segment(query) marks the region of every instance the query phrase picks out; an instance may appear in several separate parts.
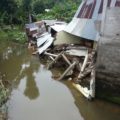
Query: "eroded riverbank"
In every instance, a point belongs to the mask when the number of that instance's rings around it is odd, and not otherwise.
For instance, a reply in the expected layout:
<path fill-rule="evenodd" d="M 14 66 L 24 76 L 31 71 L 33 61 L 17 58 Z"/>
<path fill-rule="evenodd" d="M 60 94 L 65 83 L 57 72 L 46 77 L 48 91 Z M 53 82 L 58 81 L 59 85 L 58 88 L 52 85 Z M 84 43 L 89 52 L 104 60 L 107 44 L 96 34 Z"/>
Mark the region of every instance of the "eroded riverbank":
<path fill-rule="evenodd" d="M 65 81 L 61 82 L 57 81 L 52 78 L 52 72 L 46 69 L 45 65 L 41 62 L 37 56 L 32 56 L 30 51 L 29 51 L 23 46 L 17 44 L 9 43 L 8 44 L 4 44 L 4 46 L 1 50 L 0 48 L 0 72 L 5 75 L 5 79 L 13 82 L 14 80 L 13 89 L 10 98 L 7 104 L 8 108 L 8 114 L 9 120 L 41 120 L 39 119 L 48 120 L 68 120 L 66 119 L 73 120 L 114 120 L 112 119 L 119 120 L 120 118 L 120 106 L 103 101 L 98 100 L 94 100 L 94 102 L 91 102 L 87 100 L 73 87 L 69 81 Z"/>

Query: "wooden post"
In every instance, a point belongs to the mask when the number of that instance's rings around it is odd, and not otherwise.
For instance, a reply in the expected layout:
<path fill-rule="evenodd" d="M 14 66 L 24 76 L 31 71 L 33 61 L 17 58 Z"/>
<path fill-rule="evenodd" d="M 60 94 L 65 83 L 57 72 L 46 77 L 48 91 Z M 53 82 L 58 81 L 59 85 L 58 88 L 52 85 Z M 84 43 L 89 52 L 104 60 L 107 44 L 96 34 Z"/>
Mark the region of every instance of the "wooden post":
<path fill-rule="evenodd" d="M 89 74 L 91 73 L 92 69 L 87 68 L 89 69 L 84 72 L 80 74 L 79 78 L 80 80 L 84 78 Z"/>
<path fill-rule="evenodd" d="M 43 54 L 50 56 L 55 57 L 59 56 L 57 55 L 46 52 Z"/>
<path fill-rule="evenodd" d="M 86 54 L 83 64 L 81 70 L 81 72 L 83 72 L 86 66 L 88 59 L 88 54 Z"/>
<path fill-rule="evenodd" d="M 69 65 L 71 65 L 70 61 L 69 61 L 65 55 L 66 54 L 62 54 L 62 56 L 64 59 L 68 64 Z"/>
<path fill-rule="evenodd" d="M 60 58 L 63 53 L 63 51 L 53 60 L 55 61 L 53 61 L 48 65 L 48 69 L 50 69 L 55 62 Z"/>
<path fill-rule="evenodd" d="M 88 59 L 88 54 L 86 54 L 83 64 L 81 68 L 80 75 L 79 73 L 78 78 L 80 78 L 81 74 L 84 70 L 86 66 Z"/>
<path fill-rule="evenodd" d="M 93 69 L 91 73 L 90 88 L 90 95 L 93 99 L 95 96 L 95 69 Z"/>
<path fill-rule="evenodd" d="M 76 62 L 72 62 L 74 63 L 70 65 L 67 69 L 61 76 L 58 80 L 62 80 L 69 71 L 73 69 L 76 64 Z"/>
<path fill-rule="evenodd" d="M 51 60 L 55 61 L 53 60 L 56 60 L 51 56 L 49 56 Z"/>

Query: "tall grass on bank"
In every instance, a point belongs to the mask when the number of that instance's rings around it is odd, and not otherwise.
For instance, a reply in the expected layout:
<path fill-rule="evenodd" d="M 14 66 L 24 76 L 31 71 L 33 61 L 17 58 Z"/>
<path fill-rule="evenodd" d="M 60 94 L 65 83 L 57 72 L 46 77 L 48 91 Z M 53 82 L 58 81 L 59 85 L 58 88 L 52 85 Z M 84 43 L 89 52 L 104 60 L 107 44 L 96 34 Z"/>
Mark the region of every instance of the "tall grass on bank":
<path fill-rule="evenodd" d="M 6 26 L 2 28 L 0 28 L 0 41 L 7 41 L 5 40 L 9 41 L 13 41 L 18 43 L 22 43 L 22 44 L 26 42 L 26 38 L 25 31 L 19 27 L 18 26 L 14 26 L 12 29 L 11 26 Z"/>

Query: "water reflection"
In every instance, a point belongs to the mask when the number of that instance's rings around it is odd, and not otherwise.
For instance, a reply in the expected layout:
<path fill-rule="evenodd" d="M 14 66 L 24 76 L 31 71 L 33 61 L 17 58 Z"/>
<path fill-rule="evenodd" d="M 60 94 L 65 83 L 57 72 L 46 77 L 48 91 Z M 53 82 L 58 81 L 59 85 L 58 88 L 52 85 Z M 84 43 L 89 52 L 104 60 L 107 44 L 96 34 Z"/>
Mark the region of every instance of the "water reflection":
<path fill-rule="evenodd" d="M 24 53 L 25 51 L 21 45 L 21 47 L 13 44 L 7 44 L 6 47 L 7 45 L 6 49 L 5 46 L 3 50 L 2 48 L 0 51 L 0 71 L 1 73 L 6 75 L 5 78 L 6 80 L 10 80 L 13 81 L 19 73 L 21 69 L 21 65 L 24 61 L 23 62 L 23 58 L 25 58 L 25 53 Z"/>
<path fill-rule="evenodd" d="M 39 95 L 39 91 L 36 85 L 34 74 L 34 72 L 37 72 L 38 71 L 38 67 L 36 67 L 40 65 L 36 65 L 35 67 L 35 63 L 34 65 L 31 61 L 28 65 L 28 62 L 27 64 L 23 64 L 22 67 L 21 71 L 19 75 L 19 78 L 18 76 L 16 80 L 18 83 L 19 85 L 19 81 L 25 77 L 26 77 L 26 87 L 24 93 L 24 95 L 28 97 L 28 98 L 32 100 L 37 98 Z"/>
<path fill-rule="evenodd" d="M 3 60 L 8 60 L 10 56 L 13 52 L 11 47 L 9 47 L 5 50 L 7 51 L 4 51 L 3 56 L 2 55 Z"/>
<path fill-rule="evenodd" d="M 22 78 L 26 77 L 26 85 L 24 93 L 28 98 L 32 100 L 37 98 L 39 96 L 39 92 L 37 87 L 36 84 L 35 79 L 33 73 L 38 71 L 38 69 L 40 65 L 37 61 L 35 64 L 35 59 L 37 59 L 29 54 L 29 52 L 22 46 L 18 46 L 14 44 L 8 44 L 6 48 L 4 48 L 4 52 L 2 49 L 0 52 L 0 72 L 3 74 L 5 74 L 5 78 L 3 79 L 12 80 L 10 81 L 15 81 L 15 87 L 16 89 L 19 84 Z"/>
<path fill-rule="evenodd" d="M 83 118 L 85 119 L 83 120 L 120 120 L 120 106 L 100 100 L 97 100 L 97 99 L 92 102 L 89 101 L 83 97 L 84 96 L 80 94 L 71 84 L 71 82 L 66 81 L 68 82 L 63 82 L 63 84 L 64 84 L 68 87 L 72 94 L 75 100 L 75 102 L 74 102 Z"/>

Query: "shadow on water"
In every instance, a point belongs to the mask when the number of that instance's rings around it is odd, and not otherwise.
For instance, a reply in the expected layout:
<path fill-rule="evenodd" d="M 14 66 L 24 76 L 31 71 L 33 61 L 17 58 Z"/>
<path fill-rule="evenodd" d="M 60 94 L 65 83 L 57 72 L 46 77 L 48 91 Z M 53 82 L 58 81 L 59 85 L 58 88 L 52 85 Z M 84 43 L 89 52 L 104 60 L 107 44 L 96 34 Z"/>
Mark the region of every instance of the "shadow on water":
<path fill-rule="evenodd" d="M 120 120 L 120 106 L 115 104 L 114 104 L 104 101 L 96 99 L 92 101 L 89 101 L 74 88 L 71 84 L 71 82 L 67 81 L 61 82 L 64 84 L 68 87 L 73 96 L 75 101 L 74 102 L 83 118 L 85 119 L 83 120 Z"/>
<path fill-rule="evenodd" d="M 26 77 L 26 88 L 24 92 L 25 96 L 26 96 L 30 99 L 35 99 L 39 96 L 39 92 L 37 87 L 36 84 L 35 80 L 34 75 L 33 73 L 38 71 L 38 69 L 40 65 L 41 64 L 36 64 L 35 61 L 36 58 L 32 57 L 24 47 L 24 46 L 17 45 L 12 43 L 7 43 L 6 47 L 3 48 L 5 49 L 1 49 L 0 54 L 1 52 L 0 57 L 0 71 L 3 75 L 4 73 L 4 79 L 10 80 L 11 81 L 15 81 L 15 83 L 16 89 L 19 84 L 21 79 L 24 79 L 22 78 Z M 27 57 L 26 55 L 27 53 Z"/>
<path fill-rule="evenodd" d="M 35 65 L 31 60 L 29 63 L 25 64 L 23 64 L 23 66 L 19 75 L 20 76 L 17 76 L 16 82 L 19 82 L 17 84 L 19 85 L 20 80 L 24 78 L 25 76 L 27 83 L 26 81 L 26 86 L 24 91 L 24 95 L 28 97 L 28 98 L 32 100 L 32 99 L 36 99 L 39 95 L 39 91 L 36 85 L 34 73 L 35 72 L 39 71 L 38 70 L 38 65 Z"/>

